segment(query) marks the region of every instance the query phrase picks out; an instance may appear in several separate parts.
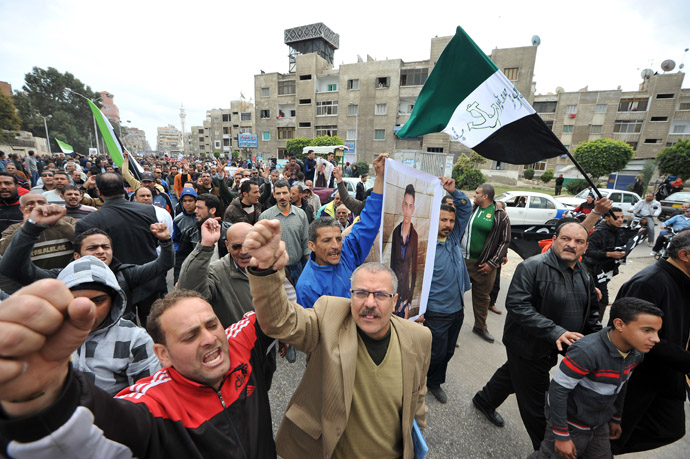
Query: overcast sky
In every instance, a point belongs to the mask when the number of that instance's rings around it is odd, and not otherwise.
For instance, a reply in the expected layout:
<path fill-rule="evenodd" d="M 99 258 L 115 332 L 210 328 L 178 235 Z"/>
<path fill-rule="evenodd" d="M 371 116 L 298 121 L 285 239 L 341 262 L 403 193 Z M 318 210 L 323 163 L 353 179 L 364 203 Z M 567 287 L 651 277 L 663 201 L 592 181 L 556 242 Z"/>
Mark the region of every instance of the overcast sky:
<path fill-rule="evenodd" d="M 187 113 L 186 128 L 203 123 L 206 109 L 226 107 L 242 93 L 249 99 L 254 97 L 253 76 L 260 72 L 288 72 L 288 48 L 283 42 L 283 29 L 322 21 L 340 36 L 340 49 L 335 52 L 335 64 L 356 62 L 358 55 L 415 61 L 428 59 L 431 37 L 452 35 L 459 24 L 488 55 L 493 48 L 529 46 L 533 35 L 541 37 L 535 71 L 537 94 L 553 93 L 558 85 L 571 92 L 586 86 L 591 90 L 610 89 L 637 90 L 641 70 L 647 67 L 659 72 L 662 60 L 675 59 L 678 68 L 684 57 L 684 49 L 690 47 L 690 3 L 686 0 L 643 1 L 639 0 L 521 1 L 408 0 L 396 2 L 350 1 L 188 1 L 0 0 L 2 35 L 0 42 L 0 81 L 8 81 L 15 91 L 22 88 L 24 77 L 34 66 L 69 71 L 95 91 L 107 90 L 113 94 L 122 119 L 146 131 L 148 142 L 155 148 L 157 126 L 173 124 L 180 130 L 179 108 L 182 103 Z"/>

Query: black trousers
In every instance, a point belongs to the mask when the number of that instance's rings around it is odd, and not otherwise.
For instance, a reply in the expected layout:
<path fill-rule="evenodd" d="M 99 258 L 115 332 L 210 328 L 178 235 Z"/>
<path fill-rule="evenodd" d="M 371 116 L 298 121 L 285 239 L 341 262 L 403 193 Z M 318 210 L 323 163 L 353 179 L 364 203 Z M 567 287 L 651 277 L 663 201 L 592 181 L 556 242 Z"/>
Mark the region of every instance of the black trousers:
<path fill-rule="evenodd" d="M 684 401 L 680 400 L 665 398 L 657 392 L 641 390 L 634 390 L 631 394 L 629 386 L 622 416 L 622 434 L 620 439 L 612 441 L 612 452 L 617 455 L 621 454 L 651 450 L 674 442 L 685 436 L 685 420 Z"/>
<path fill-rule="evenodd" d="M 431 351 L 430 364 L 427 375 L 427 387 L 438 387 L 445 382 L 447 366 L 455 351 L 455 347 L 464 319 L 464 308 L 459 311 L 449 314 L 438 314 L 427 310 L 424 315 L 425 320 L 424 325 L 432 332 L 432 346 Z"/>
<path fill-rule="evenodd" d="M 526 359 L 507 349 L 507 362 L 496 371 L 490 380 L 479 393 L 484 402 L 493 408 L 498 408 L 506 399 L 510 395 L 515 393 L 521 417 L 526 430 L 532 442 L 534 450 L 538 450 L 544 437 L 546 426 L 546 419 L 544 413 L 545 395 L 548 390 L 550 379 L 549 371 L 557 362 L 557 357 L 555 353 L 547 357 L 536 360 Z"/>

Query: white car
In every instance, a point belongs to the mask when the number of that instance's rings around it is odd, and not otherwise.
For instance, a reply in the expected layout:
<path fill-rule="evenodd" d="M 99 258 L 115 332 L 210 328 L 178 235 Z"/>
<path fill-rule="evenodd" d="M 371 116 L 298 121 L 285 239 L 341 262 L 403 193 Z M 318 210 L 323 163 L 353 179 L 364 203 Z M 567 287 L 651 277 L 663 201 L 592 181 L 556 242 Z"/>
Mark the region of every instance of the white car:
<path fill-rule="evenodd" d="M 631 191 L 611 189 L 599 189 L 602 195 L 613 202 L 613 206 L 621 208 L 624 213 L 629 213 L 631 208 L 641 199 L 639 195 Z M 586 201 L 587 195 L 592 192 L 588 187 L 573 197 L 561 197 L 555 198 L 568 207 L 574 209 L 582 203 Z"/>
<path fill-rule="evenodd" d="M 560 219 L 568 209 L 567 207 L 552 196 L 543 193 L 520 191 L 508 191 L 496 196 L 495 200 L 504 203 L 511 225 L 536 224 L 543 224 L 552 219 Z"/>
<path fill-rule="evenodd" d="M 351 197 L 356 198 L 356 190 L 357 184 L 362 181 L 360 178 L 350 177 L 343 177 L 343 181 L 346 185 L 349 193 Z M 365 183 L 365 191 L 373 187 L 375 179 L 374 177 L 367 177 L 367 181 Z"/>

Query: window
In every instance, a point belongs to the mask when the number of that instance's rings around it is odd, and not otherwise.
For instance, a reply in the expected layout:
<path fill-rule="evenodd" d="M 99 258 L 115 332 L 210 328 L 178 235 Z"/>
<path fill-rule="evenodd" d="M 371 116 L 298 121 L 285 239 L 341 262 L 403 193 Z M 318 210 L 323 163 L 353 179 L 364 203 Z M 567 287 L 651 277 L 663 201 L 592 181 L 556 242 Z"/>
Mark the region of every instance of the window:
<path fill-rule="evenodd" d="M 204 134 L 204 130 L 202 129 L 198 129 L 198 134 L 202 135 Z"/>
<path fill-rule="evenodd" d="M 427 152 L 436 153 L 443 153 L 443 147 L 427 147 Z"/>
<path fill-rule="evenodd" d="M 228 139 L 223 139 L 223 145 L 226 146 L 230 146 L 230 140 Z"/>
<path fill-rule="evenodd" d="M 617 192 L 618 193 L 611 193 L 608 197 L 608 199 L 612 201 L 614 204 L 623 202 L 622 201 L 622 194 Z"/>
<path fill-rule="evenodd" d="M 347 130 L 346 139 L 349 140 L 356 140 L 356 136 L 357 132 L 356 130 Z"/>
<path fill-rule="evenodd" d="M 261 110 L 260 113 L 261 119 L 266 119 L 270 118 L 270 110 Z"/>
<path fill-rule="evenodd" d="M 278 130 L 278 139 L 280 140 L 284 140 L 293 139 L 295 135 L 295 128 L 293 127 L 279 127 Z"/>
<path fill-rule="evenodd" d="M 674 94 L 666 93 L 662 93 L 664 94 L 658 94 L 656 95 L 656 99 L 670 99 L 674 98 Z"/>
<path fill-rule="evenodd" d="M 616 120 L 614 126 L 614 133 L 637 133 L 641 132 L 641 128 L 643 124 L 643 120 Z"/>
<path fill-rule="evenodd" d="M 557 101 L 549 101 L 545 102 L 534 102 L 533 107 L 537 113 L 555 113 L 557 105 Z"/>
<path fill-rule="evenodd" d="M 626 203 L 632 204 L 636 204 L 637 200 L 634 195 L 630 194 L 624 194 L 623 197 L 623 202 Z"/>
<path fill-rule="evenodd" d="M 374 132 L 374 140 L 385 140 L 385 130 L 381 129 L 375 129 Z"/>
<path fill-rule="evenodd" d="M 216 149 L 220 149 L 221 147 L 221 142 L 220 140 L 216 140 L 214 143 L 215 150 Z"/>
<path fill-rule="evenodd" d="M 529 168 L 531 168 L 535 170 L 536 171 L 541 171 L 546 170 L 547 165 L 547 161 L 541 161 L 531 164 Z"/>
<path fill-rule="evenodd" d="M 316 116 L 333 116 L 338 114 L 338 101 L 320 101 L 322 102 L 316 101 Z"/>
<path fill-rule="evenodd" d="M 270 141 L 271 136 L 270 135 L 270 131 L 263 131 L 262 134 L 262 140 L 265 141 Z"/>
<path fill-rule="evenodd" d="M 621 99 L 619 103 L 618 112 L 638 111 L 646 111 L 648 104 L 648 98 L 629 98 L 627 99 Z"/>
<path fill-rule="evenodd" d="M 312 75 L 310 74 L 306 75 L 300 75 L 299 78 L 301 81 L 310 80 L 312 79 Z"/>
<path fill-rule="evenodd" d="M 606 113 L 607 109 L 607 104 L 596 104 L 594 112 L 597 113 Z"/>
<path fill-rule="evenodd" d="M 250 127 L 243 127 L 239 129 L 239 132 L 245 134 L 251 134 L 252 132 L 252 128 Z"/>
<path fill-rule="evenodd" d="M 426 82 L 428 75 L 428 68 L 420 68 L 416 69 L 402 69 L 400 77 L 400 86 L 407 86 L 422 85 Z"/>
<path fill-rule="evenodd" d="M 296 110 L 292 109 L 291 111 L 290 109 L 290 117 L 293 117 L 293 119 L 296 115 Z"/>
<path fill-rule="evenodd" d="M 245 113 L 241 113 L 241 121 L 251 121 L 252 117 L 251 116 L 251 112 L 243 112 Z"/>
<path fill-rule="evenodd" d="M 576 114 L 577 112 L 577 105 L 567 105 L 566 110 L 566 114 Z"/>
<path fill-rule="evenodd" d="M 551 121 L 545 121 L 546 126 L 551 130 L 553 130 L 553 127 L 554 121 L 550 120 Z"/>
<path fill-rule="evenodd" d="M 685 133 L 686 129 L 686 125 L 674 125 L 673 128 L 672 133 L 676 134 L 680 134 Z"/>
<path fill-rule="evenodd" d="M 519 68 L 504 68 L 503 72 L 507 79 L 514 81 L 518 80 Z"/>
<path fill-rule="evenodd" d="M 590 134 L 601 134 L 602 132 L 602 125 L 591 125 L 590 128 Z"/>
<path fill-rule="evenodd" d="M 311 99 L 300 99 L 298 104 L 305 105 L 311 104 Z"/>
<path fill-rule="evenodd" d="M 681 102 L 679 106 L 679 110 L 690 110 L 690 102 Z"/>
<path fill-rule="evenodd" d="M 553 203 L 549 200 L 545 198 L 536 196 L 529 197 L 529 207 L 533 209 L 554 209 L 555 207 Z"/>
<path fill-rule="evenodd" d="M 390 78 L 388 77 L 377 77 L 376 80 L 376 88 L 388 88 L 390 85 Z"/>
<path fill-rule="evenodd" d="M 668 121 L 668 117 L 664 116 L 654 116 L 649 120 L 652 122 L 666 122 Z"/>
<path fill-rule="evenodd" d="M 301 128 L 309 128 L 311 127 L 311 123 L 309 122 L 300 122 L 298 126 Z"/>
<path fill-rule="evenodd" d="M 359 79 L 351 79 L 347 81 L 347 89 L 350 90 L 358 90 L 359 88 Z"/>
<path fill-rule="evenodd" d="M 228 127 L 223 127 L 223 134 L 225 135 L 230 134 L 230 128 Z"/>
<path fill-rule="evenodd" d="M 216 123 L 220 122 L 220 118 L 218 117 L 213 117 L 213 122 Z"/>
<path fill-rule="evenodd" d="M 337 90 L 337 84 L 329 84 L 327 87 L 327 91 L 330 92 L 338 91 Z"/>
<path fill-rule="evenodd" d="M 564 125 L 563 128 L 563 134 L 571 134 L 573 131 L 573 125 Z"/>
<path fill-rule="evenodd" d="M 375 107 L 375 115 L 386 115 L 387 113 L 387 104 L 376 104 Z"/>
<path fill-rule="evenodd" d="M 348 107 L 348 115 L 353 116 L 359 115 L 358 114 L 358 105 L 356 104 L 350 104 Z"/>
<path fill-rule="evenodd" d="M 295 80 L 285 80 L 283 81 L 278 81 L 278 94 L 280 95 L 284 95 L 295 94 L 295 89 L 296 87 Z"/>
<path fill-rule="evenodd" d="M 322 126 L 315 126 L 315 136 L 337 136 L 337 126 L 335 125 L 326 125 Z"/>
<path fill-rule="evenodd" d="M 204 142 L 204 137 L 199 137 L 198 140 L 201 144 L 202 143 Z"/>
<path fill-rule="evenodd" d="M 231 119 L 230 114 L 223 114 L 222 117 L 223 122 L 230 122 Z"/>
<path fill-rule="evenodd" d="M 648 138 L 644 140 L 645 145 L 646 144 L 659 144 L 662 142 L 661 139 L 650 139 Z"/>
<path fill-rule="evenodd" d="M 261 88 L 261 96 L 264 97 L 269 97 L 270 93 L 270 89 L 268 88 Z"/>

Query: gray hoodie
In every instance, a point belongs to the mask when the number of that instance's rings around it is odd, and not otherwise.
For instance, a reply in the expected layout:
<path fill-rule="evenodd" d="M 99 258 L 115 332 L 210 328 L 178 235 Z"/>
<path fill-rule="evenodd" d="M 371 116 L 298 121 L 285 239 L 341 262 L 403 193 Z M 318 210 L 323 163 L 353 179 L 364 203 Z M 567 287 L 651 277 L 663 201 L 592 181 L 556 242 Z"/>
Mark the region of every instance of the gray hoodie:
<path fill-rule="evenodd" d="M 73 261 L 60 272 L 57 279 L 64 282 L 69 289 L 88 283 L 97 283 L 105 285 L 116 292 L 109 314 L 101 326 L 90 333 L 84 343 L 72 354 L 72 363 L 75 369 L 80 371 L 98 387 L 113 395 L 144 377 L 150 376 L 162 367 L 153 350 L 153 341 L 146 331 L 128 320 L 122 318 L 126 305 L 126 298 L 113 273 L 103 262 L 92 256 L 86 256 Z"/>

